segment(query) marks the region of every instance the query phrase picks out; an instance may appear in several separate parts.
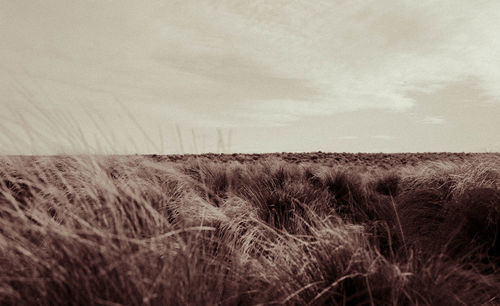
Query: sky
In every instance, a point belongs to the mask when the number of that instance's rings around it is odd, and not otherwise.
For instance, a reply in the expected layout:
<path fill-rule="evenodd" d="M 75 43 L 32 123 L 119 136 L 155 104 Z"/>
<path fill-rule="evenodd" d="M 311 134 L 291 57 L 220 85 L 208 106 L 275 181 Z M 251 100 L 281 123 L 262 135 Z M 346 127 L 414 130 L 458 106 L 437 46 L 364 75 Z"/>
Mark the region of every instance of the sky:
<path fill-rule="evenodd" d="M 500 151 L 500 2 L 475 0 L 407 1 L 298 1 L 240 1 L 22 0 L 0 0 L 0 154 L 118 153 L 293 152 L 427 152 L 438 151 L 469 152 Z"/>

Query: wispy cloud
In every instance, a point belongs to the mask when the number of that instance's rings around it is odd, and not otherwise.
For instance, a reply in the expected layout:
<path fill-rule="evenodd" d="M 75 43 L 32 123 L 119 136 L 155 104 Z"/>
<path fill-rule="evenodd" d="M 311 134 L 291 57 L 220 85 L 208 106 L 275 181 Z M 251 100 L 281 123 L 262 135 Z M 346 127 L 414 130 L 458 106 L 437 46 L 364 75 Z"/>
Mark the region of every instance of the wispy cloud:
<path fill-rule="evenodd" d="M 395 137 L 390 135 L 375 135 L 371 137 L 375 139 L 386 140 L 391 140 L 395 139 Z"/>
<path fill-rule="evenodd" d="M 440 125 L 441 125 L 445 123 L 445 119 L 443 117 L 439 116 L 427 116 L 423 118 L 418 122 L 425 124 Z"/>
<path fill-rule="evenodd" d="M 360 138 L 357 136 L 347 135 L 349 136 L 342 136 L 337 139 L 344 140 L 356 140 Z"/>

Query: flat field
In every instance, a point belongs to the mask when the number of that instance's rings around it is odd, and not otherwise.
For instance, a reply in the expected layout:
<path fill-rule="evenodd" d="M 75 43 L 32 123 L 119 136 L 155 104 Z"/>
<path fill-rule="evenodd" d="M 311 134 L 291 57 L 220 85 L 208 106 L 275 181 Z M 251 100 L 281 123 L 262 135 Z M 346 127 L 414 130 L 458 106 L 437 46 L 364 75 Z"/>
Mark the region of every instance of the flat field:
<path fill-rule="evenodd" d="M 302 304 L 365 305 L 500 305 L 500 154 L 469 154 L 433 153 L 411 154 L 350 154 L 317 152 L 310 153 L 150 156 L 12 156 L 0 158 L 0 304 L 24 305 L 236 305 Z"/>

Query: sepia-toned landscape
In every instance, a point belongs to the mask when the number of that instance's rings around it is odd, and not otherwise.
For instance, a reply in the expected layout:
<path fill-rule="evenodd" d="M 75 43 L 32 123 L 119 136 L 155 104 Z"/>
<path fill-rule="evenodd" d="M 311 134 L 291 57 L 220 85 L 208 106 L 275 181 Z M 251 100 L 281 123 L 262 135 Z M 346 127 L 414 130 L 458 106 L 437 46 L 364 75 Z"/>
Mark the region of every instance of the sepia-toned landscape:
<path fill-rule="evenodd" d="M 212 306 L 241 305 L 500 305 L 500 4 L 497 0 L 451 0 L 429 1 L 395 0 L 169 0 L 0 0 L 0 305 Z"/>
<path fill-rule="evenodd" d="M 500 279 L 498 272 L 500 261 L 500 154 L 337 154 L 316 152 L 300 154 L 219 154 L 163 156 L 74 156 L 2 157 L 0 164 L 0 300 L 1 304 L 51 305 L 68 303 L 82 305 L 267 305 L 273 304 L 350 305 L 469 305 L 500 304 Z"/>

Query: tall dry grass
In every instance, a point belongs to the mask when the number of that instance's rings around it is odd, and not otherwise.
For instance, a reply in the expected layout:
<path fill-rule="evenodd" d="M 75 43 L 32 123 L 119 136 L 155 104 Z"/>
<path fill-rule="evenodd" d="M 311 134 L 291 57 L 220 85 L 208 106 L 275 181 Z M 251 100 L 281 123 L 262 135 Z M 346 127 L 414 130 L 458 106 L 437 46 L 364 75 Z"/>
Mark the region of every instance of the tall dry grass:
<path fill-rule="evenodd" d="M 461 304 L 472 305 L 500 303 L 499 247 L 500 209 L 500 165 L 496 162 L 470 161 L 459 164 L 437 162 L 414 167 L 366 172 L 344 167 L 330 167 L 312 164 L 300 165 L 270 159 L 248 163 L 206 161 L 194 158 L 182 163 L 159 162 L 147 157 L 135 156 L 62 156 L 58 157 L 5 157 L 0 160 L 0 303 L 5 304 L 54 305 L 59 304 L 110 305 L 145 305 L 367 304 Z"/>

